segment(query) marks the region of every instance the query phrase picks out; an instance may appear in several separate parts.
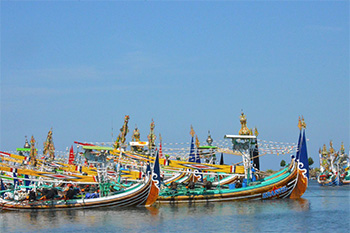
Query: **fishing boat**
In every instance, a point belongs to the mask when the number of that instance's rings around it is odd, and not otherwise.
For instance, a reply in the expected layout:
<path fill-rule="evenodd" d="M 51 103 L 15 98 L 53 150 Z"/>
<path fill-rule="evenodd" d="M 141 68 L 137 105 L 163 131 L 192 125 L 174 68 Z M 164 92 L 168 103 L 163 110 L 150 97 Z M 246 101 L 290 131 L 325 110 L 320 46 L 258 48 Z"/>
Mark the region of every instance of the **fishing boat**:
<path fill-rule="evenodd" d="M 9 167 L 3 164 L 0 169 L 6 172 L 13 172 L 14 176 L 12 178 L 15 184 L 13 188 L 9 189 L 5 188 L 1 179 L 0 204 L 1 210 L 16 210 L 21 211 L 44 210 L 82 209 L 109 207 L 150 206 L 155 202 L 158 196 L 160 187 L 160 170 L 158 157 L 156 157 L 153 169 L 148 166 L 142 181 L 132 183 L 130 186 L 123 183 L 117 183 L 108 179 L 106 165 L 106 157 L 102 154 L 96 159 L 101 163 L 97 164 L 98 172 L 98 179 L 93 181 L 87 180 L 82 177 L 75 175 L 73 176 L 63 175 L 60 180 L 59 177 L 51 177 L 51 180 L 29 178 L 26 173 L 31 173 L 31 177 L 39 177 L 41 176 L 50 177 L 50 174 L 46 172 L 32 171 L 25 169 L 20 170 Z M 89 184 L 99 188 L 93 193 L 83 193 L 74 197 L 66 198 L 68 194 L 69 190 L 73 189 L 72 186 L 89 185 Z M 57 193 L 51 198 L 47 198 L 44 189 L 56 190 L 67 185 L 68 191 L 64 197 L 57 197 Z M 35 198 L 31 200 L 30 196 L 32 192 L 39 194 L 40 190 L 42 194 L 42 199 Z M 19 172 L 26 174 L 26 178 L 19 178 L 16 174 Z M 27 184 L 23 185 L 19 185 L 19 180 L 22 180 Z M 61 186 L 51 185 L 57 183 Z"/>
<path fill-rule="evenodd" d="M 340 176 L 340 180 L 343 185 L 350 185 L 350 173 L 348 168 L 347 171 L 346 171 L 342 174 Z"/>
<path fill-rule="evenodd" d="M 202 202 L 217 202 L 241 200 L 260 200 L 284 198 L 298 199 L 303 195 L 306 190 L 308 184 L 309 174 L 308 158 L 305 131 L 306 127 L 304 120 L 299 120 L 299 127 L 300 131 L 296 155 L 292 157 L 291 162 L 287 167 L 275 174 L 261 179 L 256 179 L 255 174 L 256 170 L 253 163 L 252 155 L 257 143 L 257 135 L 252 135 L 252 131 L 247 128 L 245 115 L 241 113 L 241 129 L 238 135 L 225 135 L 225 138 L 232 141 L 234 151 L 239 151 L 242 155 L 244 167 L 244 177 L 237 176 L 240 178 L 234 182 L 227 185 L 216 183 L 210 181 L 194 182 L 183 185 L 177 185 L 163 186 L 156 203 L 163 204 L 193 203 Z M 202 173 L 203 177 L 213 175 L 219 176 L 215 174 Z M 232 174 L 227 177 L 231 178 L 235 176 Z"/>
<path fill-rule="evenodd" d="M 345 152 L 343 141 L 339 152 L 336 152 L 333 147 L 333 143 L 334 142 L 330 141 L 330 147 L 328 152 L 326 145 L 324 144 L 322 149 L 323 150 L 319 149 L 320 169 L 320 173 L 317 178 L 318 183 L 322 186 L 338 186 L 343 185 L 350 184 L 350 178 L 349 169 L 350 165 L 349 156 Z"/>

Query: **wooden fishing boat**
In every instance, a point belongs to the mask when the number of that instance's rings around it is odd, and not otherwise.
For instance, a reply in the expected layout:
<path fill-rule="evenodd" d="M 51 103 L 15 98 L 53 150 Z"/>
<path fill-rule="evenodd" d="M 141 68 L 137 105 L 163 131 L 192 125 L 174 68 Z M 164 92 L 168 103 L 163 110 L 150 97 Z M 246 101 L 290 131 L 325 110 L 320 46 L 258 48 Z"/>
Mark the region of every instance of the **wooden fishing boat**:
<path fill-rule="evenodd" d="M 159 161 L 157 156 L 153 168 L 153 173 L 148 168 L 143 182 L 135 183 L 129 187 L 124 189 L 116 190 L 112 192 L 109 188 L 110 184 L 108 181 L 100 181 L 98 184 L 100 188 L 101 192 L 99 193 L 99 197 L 90 199 L 83 196 L 81 198 L 54 200 L 56 199 L 46 200 L 33 200 L 35 201 L 23 200 L 19 201 L 13 200 L 8 200 L 2 195 L 0 199 L 0 206 L 1 210 L 16 210 L 20 211 L 37 210 L 51 210 L 74 209 L 82 209 L 106 207 L 117 207 L 140 206 L 151 206 L 156 200 L 159 194 L 160 182 L 160 174 Z M 13 192 L 17 190 L 10 190 Z M 75 184 L 79 184 L 77 181 Z"/>
<path fill-rule="evenodd" d="M 139 206 L 149 206 L 154 203 L 151 200 L 155 198 L 150 195 L 153 184 L 150 178 L 147 178 L 145 182 L 143 183 L 136 184 L 126 190 L 108 195 L 108 196 L 90 199 L 86 199 L 82 198 L 81 199 L 61 200 L 52 200 L 38 201 L 30 202 L 29 200 L 21 201 L 8 200 L 0 199 L 0 206 L 2 210 L 31 210 L 35 209 L 40 210 L 44 210 L 75 209 L 81 209 L 103 207 L 116 207 Z"/>
<path fill-rule="evenodd" d="M 349 156 L 345 152 L 344 145 L 342 142 L 339 152 L 336 152 L 333 148 L 333 144 L 330 140 L 330 148 L 328 152 L 325 143 L 322 149 L 319 150 L 320 166 L 320 173 L 317 178 L 318 183 L 322 186 L 338 186 L 343 185 L 350 184 L 350 176 L 348 171 L 350 166 Z"/>
<path fill-rule="evenodd" d="M 339 185 L 340 183 L 339 176 L 335 175 L 337 174 L 330 173 L 326 175 L 325 172 L 317 177 L 317 182 L 322 186 L 332 186 Z"/>
<path fill-rule="evenodd" d="M 344 172 L 340 177 L 342 184 L 346 185 L 350 185 L 350 174 L 349 170 L 348 170 Z"/>
<path fill-rule="evenodd" d="M 254 171 L 251 166 L 251 148 L 255 148 L 257 141 L 256 137 L 250 134 L 230 135 L 226 135 L 225 138 L 231 139 L 235 150 L 239 150 L 242 154 L 245 166 L 245 179 L 242 180 L 241 187 L 238 186 L 239 182 L 226 185 L 215 184 L 206 182 L 190 184 L 183 186 L 176 185 L 162 188 L 158 198 L 157 203 L 164 204 L 192 203 L 201 202 L 216 202 L 240 200 L 259 200 L 283 198 L 289 198 L 296 199 L 301 197 L 306 190 L 308 183 L 309 175 L 309 171 L 307 149 L 305 133 L 305 123 L 300 125 L 300 130 L 297 153 L 295 157 L 291 159 L 290 165 L 274 175 L 258 180 L 253 181 Z M 245 122 L 245 115 L 241 121 Z M 241 125 L 243 129 L 244 124 Z"/>

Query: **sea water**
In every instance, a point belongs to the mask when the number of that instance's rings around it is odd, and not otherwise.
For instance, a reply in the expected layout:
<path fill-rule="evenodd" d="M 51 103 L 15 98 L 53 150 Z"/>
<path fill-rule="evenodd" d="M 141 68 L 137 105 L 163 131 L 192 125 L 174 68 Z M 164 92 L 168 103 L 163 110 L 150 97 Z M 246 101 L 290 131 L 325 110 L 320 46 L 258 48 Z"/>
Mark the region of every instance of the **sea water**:
<path fill-rule="evenodd" d="M 0 232 L 7 232 L 112 232 L 343 232 L 349 232 L 350 226 L 350 185 L 337 187 L 320 187 L 317 182 L 311 180 L 308 188 L 302 199 L 296 200 L 287 199 L 279 200 L 212 203 L 206 204 L 158 205 L 148 208 L 103 209 L 89 210 L 34 212 L 0 212 Z"/>

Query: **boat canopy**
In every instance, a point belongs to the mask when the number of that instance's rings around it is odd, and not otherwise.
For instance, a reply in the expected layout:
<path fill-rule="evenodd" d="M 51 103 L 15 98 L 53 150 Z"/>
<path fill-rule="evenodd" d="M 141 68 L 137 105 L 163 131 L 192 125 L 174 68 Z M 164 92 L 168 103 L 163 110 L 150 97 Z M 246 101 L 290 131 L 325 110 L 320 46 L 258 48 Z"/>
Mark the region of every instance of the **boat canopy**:
<path fill-rule="evenodd" d="M 112 147 L 96 146 L 83 146 L 83 149 L 88 150 L 105 150 L 112 151 L 115 149 Z"/>
<path fill-rule="evenodd" d="M 199 146 L 198 149 L 216 149 L 219 147 L 215 146 Z"/>

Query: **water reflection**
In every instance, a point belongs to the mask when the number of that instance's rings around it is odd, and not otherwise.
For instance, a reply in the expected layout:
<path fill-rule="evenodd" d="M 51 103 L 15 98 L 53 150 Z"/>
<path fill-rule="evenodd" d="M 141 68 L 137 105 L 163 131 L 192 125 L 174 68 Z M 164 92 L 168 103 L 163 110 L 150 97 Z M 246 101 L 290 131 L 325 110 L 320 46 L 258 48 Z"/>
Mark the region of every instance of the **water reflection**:
<path fill-rule="evenodd" d="M 306 211 L 310 210 L 310 204 L 309 200 L 302 198 L 294 200 L 290 200 L 291 204 L 290 208 L 296 211 Z"/>
<path fill-rule="evenodd" d="M 302 199 L 293 200 L 289 199 L 279 200 L 209 203 L 198 203 L 175 205 L 158 205 L 147 208 L 106 209 L 86 210 L 76 210 L 41 212 L 4 212 L 0 214 L 0 232 L 75 232 L 79 231 L 86 232 L 119 232 L 123 231 L 140 232 L 176 232 L 181 231 L 190 232 L 207 231 L 211 232 L 220 231 L 230 232 L 234 231 L 239 232 L 282 231 L 309 231 L 326 229 L 325 225 L 337 221 L 344 216 L 349 216 L 349 197 L 347 188 L 335 189 L 322 189 L 317 186 L 311 188 Z M 338 224 L 349 225 L 342 222 Z"/>
<path fill-rule="evenodd" d="M 63 226 L 75 226 L 79 225 L 81 228 L 98 227 L 111 227 L 134 231 L 141 230 L 144 225 L 154 226 L 161 225 L 170 221 L 187 223 L 192 221 L 197 221 L 201 219 L 208 219 L 209 222 L 212 216 L 221 220 L 219 221 L 236 222 L 240 229 L 246 229 L 250 231 L 255 231 L 259 224 L 256 224 L 261 216 L 271 216 L 293 212 L 303 212 L 311 210 L 309 200 L 302 198 L 303 199 L 293 200 L 288 199 L 284 200 L 260 201 L 235 202 L 217 203 L 210 203 L 200 204 L 196 203 L 179 205 L 157 205 L 153 207 L 145 208 L 111 209 L 81 210 L 54 211 L 42 212 L 38 211 L 25 213 L 17 212 L 18 213 L 6 212 L 2 213 L 2 222 L 11 228 L 11 225 L 18 229 L 36 230 L 51 229 L 58 229 Z M 236 221 L 243 217 L 246 221 Z M 15 219 L 21 219 L 18 223 Z"/>

